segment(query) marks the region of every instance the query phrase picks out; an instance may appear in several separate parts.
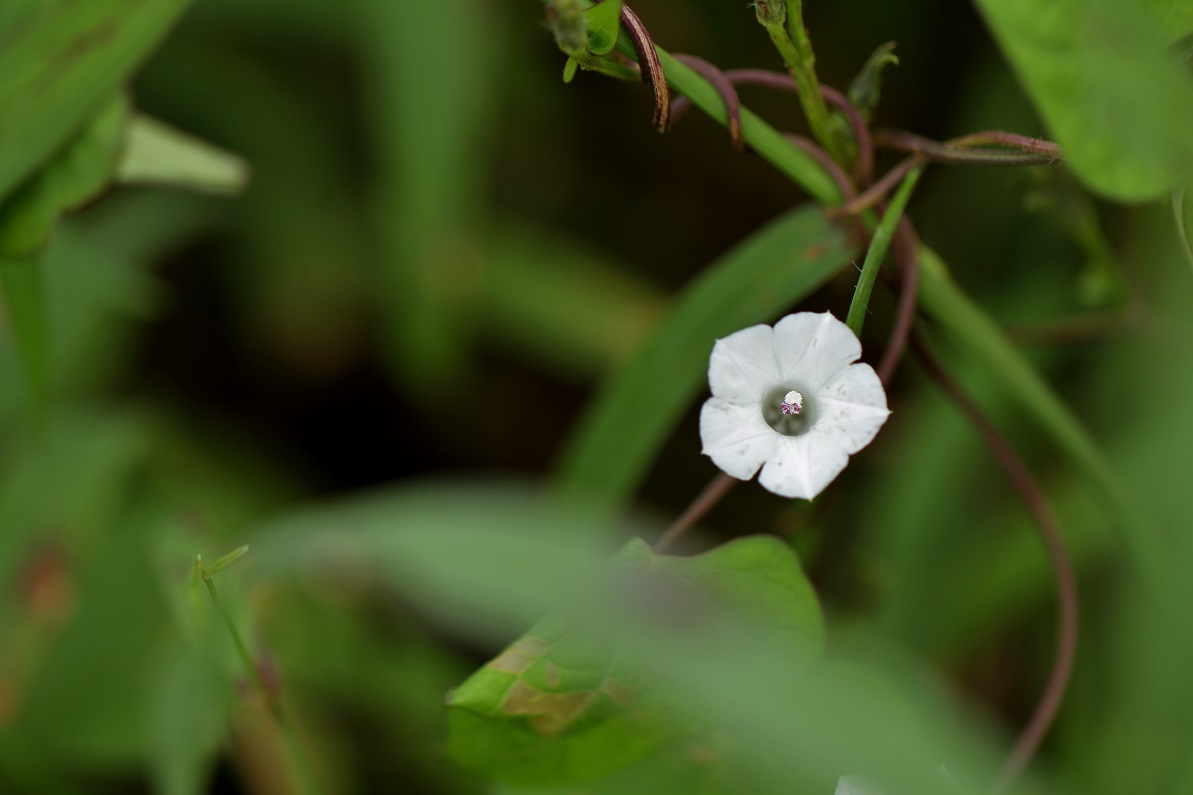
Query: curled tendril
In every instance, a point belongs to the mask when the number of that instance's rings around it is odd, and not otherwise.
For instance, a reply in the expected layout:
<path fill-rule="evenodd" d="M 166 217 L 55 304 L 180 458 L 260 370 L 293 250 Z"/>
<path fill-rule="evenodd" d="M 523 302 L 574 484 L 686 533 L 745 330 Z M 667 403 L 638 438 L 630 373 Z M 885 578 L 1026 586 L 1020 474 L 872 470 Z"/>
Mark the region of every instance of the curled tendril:
<path fill-rule="evenodd" d="M 733 84 L 727 73 L 722 71 L 711 63 L 699 57 L 685 54 L 673 54 L 674 58 L 702 76 L 713 86 L 721 97 L 726 109 L 726 123 L 732 148 L 739 152 L 744 151 L 744 142 L 741 126 L 740 101 Z M 692 105 L 681 96 L 673 102 L 671 108 L 672 124 Z M 683 110 L 677 113 L 678 109 L 685 100 L 687 105 Z"/>
<path fill-rule="evenodd" d="M 628 5 L 623 4 L 620 17 L 621 23 L 630 36 L 638 57 L 642 78 L 652 89 L 655 102 L 653 123 L 657 131 L 661 133 L 666 131 L 669 125 L 671 104 L 669 87 L 654 44 L 644 24 Z"/>

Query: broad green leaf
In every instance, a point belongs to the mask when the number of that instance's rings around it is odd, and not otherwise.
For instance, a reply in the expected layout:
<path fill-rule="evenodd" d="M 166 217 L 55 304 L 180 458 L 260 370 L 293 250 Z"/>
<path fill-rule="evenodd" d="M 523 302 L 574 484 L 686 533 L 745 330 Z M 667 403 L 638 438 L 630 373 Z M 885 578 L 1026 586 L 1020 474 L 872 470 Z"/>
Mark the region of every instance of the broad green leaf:
<path fill-rule="evenodd" d="M 0 47 L 0 199 L 6 196 L 64 144 L 84 120 L 118 89 L 163 37 L 188 4 L 190 0 L 76 0 L 70 3 L 55 3 L 27 17 Z"/>
<path fill-rule="evenodd" d="M 45 246 L 59 216 L 91 199 L 108 185 L 115 165 L 128 110 L 128 101 L 122 94 L 118 94 L 90 119 L 81 131 L 44 167 L 0 204 L 0 257 L 17 258 L 31 257 Z"/>
<path fill-rule="evenodd" d="M 1117 516 L 1127 546 L 1144 576 L 1163 576 L 1167 569 L 1154 529 L 1141 515 L 1124 488 L 1121 479 L 1087 433 L 1052 390 L 1023 358 L 993 321 L 953 283 L 944 264 L 934 252 L 925 247 L 920 247 L 921 275 L 919 298 L 922 309 L 942 326 L 948 336 L 967 357 L 980 362 L 1001 379 L 1008 393 L 1025 413 L 1093 478 Z"/>
<path fill-rule="evenodd" d="M 243 189 L 248 179 L 248 165 L 242 158 L 143 114 L 137 114 L 129 121 L 121 157 L 116 169 L 116 180 L 122 183 L 159 184 L 215 193 L 235 193 Z"/>
<path fill-rule="evenodd" d="M 382 491 L 282 517 L 257 531 L 248 570 L 268 575 L 310 568 L 378 576 L 385 582 L 396 583 L 422 607 L 442 621 L 504 640 L 526 628 L 521 619 L 545 615 L 552 601 L 578 590 L 595 567 L 613 551 L 606 545 L 611 530 L 632 533 L 638 528 L 628 521 L 612 529 L 609 522 L 581 506 L 567 506 L 523 485 L 484 483 L 436 483 Z M 447 569 L 471 573 L 470 585 L 447 592 L 439 590 Z M 477 614 L 460 608 L 488 598 L 496 613 Z M 495 550 L 489 541 L 502 539 L 506 553 Z M 517 571 L 519 576 L 511 581 L 505 570 Z"/>
<path fill-rule="evenodd" d="M 1067 163 L 1090 188 L 1111 198 L 1132 201 L 1153 199 L 1193 179 L 1193 78 L 1183 73 L 1163 34 L 1160 19 L 1140 0 L 1061 0 L 1044 4 L 1028 0 L 978 0 L 977 4 L 1051 132 L 1064 148 Z"/>
<path fill-rule="evenodd" d="M 677 719 L 673 709 L 658 700 L 653 683 L 630 663 L 624 649 L 600 636 L 591 636 L 564 613 L 543 620 L 465 682 L 450 696 L 450 753 L 460 763 L 499 778 L 528 783 L 568 783 L 608 775 L 658 749 L 681 732 L 686 720 Z M 635 611 L 655 612 L 668 621 L 698 622 L 710 611 L 783 638 L 805 653 L 819 651 L 823 641 L 823 620 L 817 599 L 790 547 L 773 537 L 756 536 L 737 540 L 693 558 L 658 556 L 643 541 L 634 540 L 622 551 L 617 581 Z"/>
<path fill-rule="evenodd" d="M 578 603 L 552 572 L 574 581 L 577 561 L 595 551 L 582 536 L 573 532 L 549 534 L 550 525 L 508 491 L 474 484 L 391 495 L 390 510 L 375 512 L 367 524 L 347 513 L 317 512 L 275 525 L 271 540 L 255 538 L 252 562 L 261 576 L 316 575 L 325 583 L 377 581 L 420 603 L 451 599 L 456 612 L 477 635 L 491 637 L 493 621 L 509 627 L 514 616 L 529 623 L 542 603 L 573 605 L 595 630 L 593 637 L 621 639 L 628 661 L 659 685 L 660 694 L 703 726 L 713 725 L 743 751 L 760 783 L 753 793 L 830 792 L 842 770 L 866 770 L 895 792 L 947 793 L 935 771 L 943 758 L 961 781 L 987 781 L 992 773 L 994 752 L 980 743 L 972 726 L 922 694 L 924 684 L 901 680 L 896 688 L 869 668 L 832 663 L 794 653 L 783 637 L 739 621 L 717 621 L 713 614 L 627 608 L 626 588 Z M 707 757 L 716 747 L 695 744 L 685 747 L 686 754 Z M 884 670 L 896 669 L 880 656 L 866 654 Z M 658 600 L 660 609 L 675 604 Z"/>
<path fill-rule="evenodd" d="M 702 554 L 690 557 L 658 555 L 642 541 L 631 542 L 621 555 L 627 566 L 652 572 L 662 580 L 680 584 L 740 620 L 768 631 L 782 634 L 809 653 L 821 651 L 824 640 L 824 619 L 815 592 L 803 573 L 798 558 L 787 544 L 772 536 L 750 536 L 731 541 Z"/>
<path fill-rule="evenodd" d="M 620 27 L 621 0 L 605 0 L 583 12 L 588 31 L 588 42 L 587 49 L 594 54 L 602 55 L 612 51 L 616 44 Z"/>
<path fill-rule="evenodd" d="M 631 494 L 681 413 L 702 390 L 709 354 L 716 339 L 750 325 L 772 320 L 829 279 L 850 257 L 841 231 L 815 207 L 803 207 L 787 214 L 763 228 L 712 264 L 686 288 L 635 352 L 607 378 L 588 409 L 566 451 L 558 477 L 561 491 L 611 504 L 623 501 Z"/>

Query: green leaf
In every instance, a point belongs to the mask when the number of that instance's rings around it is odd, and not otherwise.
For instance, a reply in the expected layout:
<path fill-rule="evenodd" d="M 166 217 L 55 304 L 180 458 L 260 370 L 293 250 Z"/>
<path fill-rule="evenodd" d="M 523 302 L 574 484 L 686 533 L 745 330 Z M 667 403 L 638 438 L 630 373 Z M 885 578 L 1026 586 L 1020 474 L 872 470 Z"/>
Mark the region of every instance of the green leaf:
<path fill-rule="evenodd" d="M 310 512 L 273 526 L 270 539 L 255 538 L 253 562 L 259 575 L 334 575 L 349 583 L 379 582 L 424 605 L 453 601 L 453 613 L 477 636 L 491 636 L 494 620 L 508 627 L 515 616 L 524 626 L 535 619 L 534 608 L 545 603 L 577 605 L 600 637 L 621 638 L 628 658 L 657 683 L 668 703 L 681 705 L 699 726 L 714 725 L 749 756 L 751 773 L 763 783 L 751 793 L 829 792 L 843 770 L 866 770 L 894 791 L 931 795 L 948 792 L 934 771 L 943 757 L 960 780 L 989 780 L 998 758 L 972 726 L 942 708 L 944 700 L 922 697 L 925 679 L 892 685 L 872 671 L 793 653 L 781 634 L 749 627 L 748 622 L 716 621 L 714 615 L 644 609 L 621 588 L 596 599 L 573 601 L 577 559 L 592 555 L 591 537 L 552 523 L 509 490 L 475 484 L 380 495 L 365 509 Z M 717 747 L 693 742 L 682 747 L 687 757 L 707 757 Z M 865 656 L 885 670 L 897 670 L 895 662 L 869 651 Z M 660 599 L 647 604 L 669 607 L 675 602 Z M 668 792 L 664 790 L 626 788 L 625 792 Z"/>
<path fill-rule="evenodd" d="M 0 257 L 17 258 L 31 257 L 45 246 L 56 221 L 62 213 L 76 208 L 91 199 L 108 185 L 114 168 L 123 128 L 128 112 L 128 100 L 121 94 L 117 94 L 94 115 L 80 132 L 42 169 L 0 205 Z"/>
<path fill-rule="evenodd" d="M 166 185 L 213 193 L 235 193 L 243 189 L 248 179 L 249 170 L 246 162 L 238 156 L 192 136 L 144 114 L 136 114 L 128 124 L 123 151 L 116 169 L 116 179 L 122 183 Z"/>
<path fill-rule="evenodd" d="M 443 621 L 504 641 L 527 626 L 522 619 L 544 615 L 551 605 L 542 596 L 550 593 L 553 599 L 574 591 L 597 561 L 607 558 L 608 521 L 581 506 L 569 506 L 518 484 L 458 484 L 440 483 L 383 491 L 282 517 L 259 530 L 253 541 L 252 571 L 268 575 L 312 567 L 328 567 L 347 572 L 373 572 L 415 597 L 419 605 Z M 445 569 L 470 573 L 466 584 L 453 581 L 448 591 L 440 591 L 438 583 L 453 579 Z M 497 613 L 476 614 L 470 606 L 487 597 Z M 498 552 L 485 539 L 500 539 L 506 552 Z M 513 581 L 501 571 L 503 566 L 520 574 Z M 618 529 L 632 532 L 632 523 Z"/>
<path fill-rule="evenodd" d="M 603 383 L 566 451 L 558 478 L 561 491 L 613 505 L 626 499 L 639 482 L 655 454 L 686 407 L 700 393 L 714 340 L 750 325 L 771 320 L 825 282 L 850 258 L 842 232 L 815 207 L 803 207 L 787 214 L 763 228 L 711 265 L 685 289 L 640 347 Z"/>
<path fill-rule="evenodd" d="M 652 682 L 627 661 L 625 649 L 601 636 L 585 632 L 564 614 L 543 620 L 455 690 L 449 700 L 449 753 L 460 763 L 501 779 L 524 783 L 563 784 L 606 776 L 657 750 L 680 733 L 692 734 L 691 719 L 676 718 L 674 709 L 658 699 Z M 820 652 L 823 642 L 823 618 L 815 595 L 791 549 L 772 536 L 742 538 L 691 559 L 656 555 L 642 540 L 631 541 L 622 552 L 617 581 L 636 611 L 655 612 L 669 620 L 698 622 L 709 611 L 784 639 L 804 653 Z"/>
<path fill-rule="evenodd" d="M 578 69 L 579 65 L 575 58 L 569 57 L 566 62 L 563 72 L 563 82 L 566 84 L 572 82 Z"/>
<path fill-rule="evenodd" d="M 896 42 L 891 41 L 881 45 L 872 53 L 859 73 L 851 83 L 848 92 L 848 97 L 862 114 L 867 120 L 880 101 L 882 72 L 888 65 L 898 65 L 899 59 L 894 53 Z"/>
<path fill-rule="evenodd" d="M 190 0 L 76 0 L 70 3 L 55 3 L 23 20 L 0 48 L 0 199 L 4 198 L 65 143 L 91 113 L 116 91 L 163 37 L 188 4 Z"/>
<path fill-rule="evenodd" d="M 786 543 L 772 536 L 750 536 L 730 541 L 696 557 L 658 556 L 642 541 L 632 541 L 623 553 L 623 558 L 642 568 L 657 571 L 660 578 L 672 580 L 698 592 L 710 602 L 725 609 L 736 619 L 767 631 L 782 634 L 809 653 L 818 653 L 823 647 L 825 630 L 823 615 L 815 592 L 803 572 L 796 554 Z"/>
<path fill-rule="evenodd" d="M 978 0 L 977 4 L 1049 128 L 1063 146 L 1071 169 L 1092 189 L 1109 197 L 1131 201 L 1155 198 L 1193 179 L 1193 80 L 1183 72 L 1169 50 L 1159 18 L 1138 0 L 1064 0 L 1043 4 L 1028 0 Z"/>
<path fill-rule="evenodd" d="M 621 0 L 605 0 L 585 11 L 584 16 L 588 31 L 588 44 L 587 48 L 592 54 L 601 55 L 611 52 L 616 45 L 620 28 Z"/>
<path fill-rule="evenodd" d="M 233 680 L 221 672 L 208 655 L 172 636 L 159 657 L 149 685 L 150 695 L 148 699 L 149 770 L 159 795 L 200 795 L 208 790 L 208 783 L 225 730 L 231 718 L 232 695 L 235 691 Z"/>
<path fill-rule="evenodd" d="M 218 572 L 230 565 L 249 551 L 249 545 L 243 545 L 220 557 L 210 567 L 205 570 L 204 579 L 209 578 Z"/>

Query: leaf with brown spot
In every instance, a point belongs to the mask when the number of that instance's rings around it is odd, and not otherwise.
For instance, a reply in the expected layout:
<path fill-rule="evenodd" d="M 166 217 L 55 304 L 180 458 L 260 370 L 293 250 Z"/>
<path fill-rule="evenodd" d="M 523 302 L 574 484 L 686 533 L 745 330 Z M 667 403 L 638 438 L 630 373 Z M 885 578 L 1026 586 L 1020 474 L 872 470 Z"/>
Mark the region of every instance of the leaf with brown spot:
<path fill-rule="evenodd" d="M 474 674 L 449 696 L 449 754 L 462 764 L 507 782 L 564 785 L 597 779 L 646 761 L 707 733 L 707 726 L 655 690 L 654 683 L 632 665 L 632 648 L 623 648 L 611 634 L 584 632 L 579 621 L 559 614 L 546 618 Z M 777 538 L 757 536 L 739 539 L 694 557 L 659 556 L 640 540 L 631 541 L 619 555 L 606 605 L 655 623 L 667 631 L 686 632 L 722 619 L 763 629 L 791 645 L 792 653 L 817 654 L 823 643 L 823 619 L 816 597 L 791 549 Z"/>

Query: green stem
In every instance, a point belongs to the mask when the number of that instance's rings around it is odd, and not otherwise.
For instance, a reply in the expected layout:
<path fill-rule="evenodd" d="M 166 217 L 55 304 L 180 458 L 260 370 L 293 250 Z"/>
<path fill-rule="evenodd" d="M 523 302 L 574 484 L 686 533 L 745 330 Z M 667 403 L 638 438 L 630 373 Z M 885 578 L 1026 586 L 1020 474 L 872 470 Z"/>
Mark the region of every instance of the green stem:
<path fill-rule="evenodd" d="M 743 137 L 757 154 L 770 163 L 823 204 L 833 206 L 839 205 L 842 200 L 841 190 L 822 165 L 809 155 L 788 142 L 779 131 L 743 106 L 740 110 Z M 728 124 L 725 107 L 719 93 L 710 83 L 666 52 L 656 46 L 665 75 L 672 86 L 708 115 L 723 125 Z M 632 47 L 627 40 L 626 51 L 633 53 Z M 622 42 L 619 38 L 618 49 L 622 49 Z"/>
<path fill-rule="evenodd" d="M 778 23 L 763 23 L 768 34 L 787 65 L 796 84 L 798 97 L 813 135 L 838 163 L 846 164 L 848 156 L 841 138 L 837 135 L 827 106 L 821 93 L 814 67 L 814 58 L 806 34 L 794 40 L 786 27 Z M 792 17 L 791 29 L 803 31 L 802 22 Z"/>
<path fill-rule="evenodd" d="M 218 596 L 214 583 L 210 578 L 205 578 L 204 582 L 211 598 L 213 605 L 224 621 L 229 631 L 243 666 L 259 690 L 263 698 L 272 711 L 276 711 L 276 700 L 267 685 L 258 667 L 254 662 L 243 639 L 230 614 L 224 607 Z"/>
<path fill-rule="evenodd" d="M 775 128 L 744 107 L 741 110 L 742 136 L 757 154 L 806 191 L 821 204 L 837 207 L 843 200 L 842 192 L 830 175 L 814 158 L 791 144 Z M 662 48 L 655 46 L 668 81 L 675 90 L 687 97 L 706 114 L 723 125 L 727 123 L 725 107 L 720 95 L 710 83 L 693 70 L 678 61 Z M 624 29 L 619 34 L 616 50 L 636 62 L 636 53 L 632 39 Z M 590 0 L 579 0 L 585 8 L 594 4 Z M 815 94 L 820 97 L 818 89 Z"/>
<path fill-rule="evenodd" d="M 855 335 L 860 337 L 872 290 L 882 263 L 889 249 L 896 228 L 913 190 L 923 170 L 922 166 L 913 169 L 908 173 L 889 205 L 872 237 L 872 241 L 866 256 L 850 307 L 846 322 Z"/>
<path fill-rule="evenodd" d="M 291 771 L 300 791 L 306 795 L 321 795 L 322 790 L 291 722 L 287 720 L 276 694 L 266 683 L 258 666 L 254 663 L 247 646 L 233 619 L 220 600 L 212 579 L 205 576 L 204 581 L 214 606 L 225 622 L 242 663 L 255 684 L 278 727 L 292 767 Z"/>

